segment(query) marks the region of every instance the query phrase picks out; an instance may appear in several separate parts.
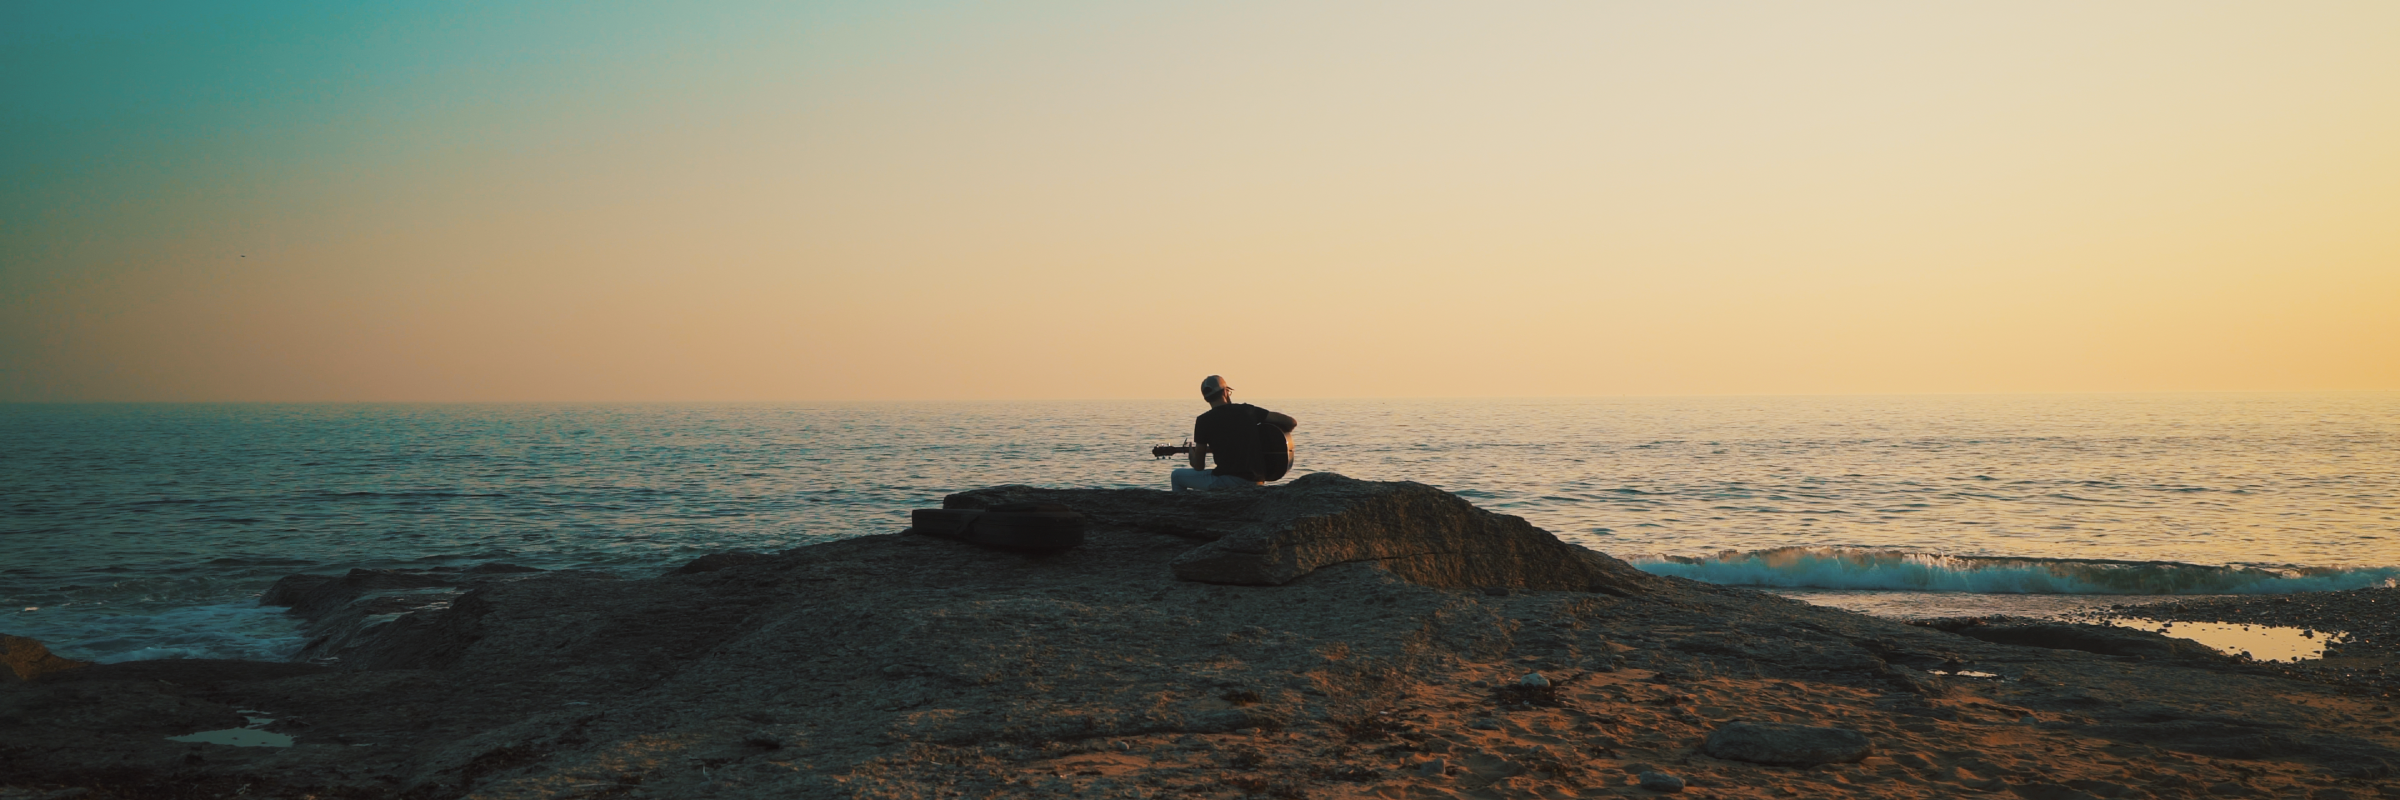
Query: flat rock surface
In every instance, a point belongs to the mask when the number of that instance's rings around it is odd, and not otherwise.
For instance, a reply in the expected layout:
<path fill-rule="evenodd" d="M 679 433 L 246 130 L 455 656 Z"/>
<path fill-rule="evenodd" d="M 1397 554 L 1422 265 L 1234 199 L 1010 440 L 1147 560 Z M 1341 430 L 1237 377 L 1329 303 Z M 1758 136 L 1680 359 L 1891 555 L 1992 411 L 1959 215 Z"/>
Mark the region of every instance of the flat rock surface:
<path fill-rule="evenodd" d="M 1490 797 L 1639 795 L 1642 772 L 1670 773 L 1708 797 L 1926 797 L 2056 787 L 2113 797 L 2201 797 L 2223 785 L 2269 797 L 2398 794 L 2389 699 L 2223 660 L 2145 660 L 1996 643 L 1729 588 L 1652 577 L 1636 592 L 1442 585 L 1479 567 L 1396 568 L 1392 558 L 1336 559 L 1278 585 L 1181 581 L 1176 565 L 1197 546 L 1359 507 L 1300 495 L 1276 501 L 1275 489 L 1200 497 L 1129 491 L 1109 503 L 1082 501 L 1095 522 L 1084 547 L 1042 556 L 986 550 L 931 536 L 888 534 L 734 558 L 650 578 L 550 572 L 424 588 L 457 594 L 351 630 L 334 666 L 245 662 L 153 662 L 79 667 L 0 687 L 0 796 L 379 798 Z M 1851 728 L 1874 745 L 1864 761 L 1799 770 L 1708 756 L 1706 737 L 1734 721 Z M 171 741 L 167 737 L 253 725 L 295 741 L 282 749 Z M 360 596 L 326 595 L 318 605 L 332 616 L 408 581 L 375 577 Z M 1957 669 L 1998 673 L 1991 681 L 1934 675 Z M 1042 491 L 1007 486 L 959 498 L 1019 495 Z M 1378 524 L 1405 529 L 1419 523 L 1397 512 Z"/>

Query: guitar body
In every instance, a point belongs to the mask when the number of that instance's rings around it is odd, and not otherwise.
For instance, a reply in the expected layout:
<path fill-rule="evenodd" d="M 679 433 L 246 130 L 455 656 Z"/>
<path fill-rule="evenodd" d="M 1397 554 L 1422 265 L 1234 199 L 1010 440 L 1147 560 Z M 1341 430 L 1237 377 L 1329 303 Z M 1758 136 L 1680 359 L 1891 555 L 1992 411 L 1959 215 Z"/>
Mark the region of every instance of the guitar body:
<path fill-rule="evenodd" d="M 1287 433 L 1277 426 L 1269 423 L 1258 423 L 1258 428 L 1261 478 L 1270 482 L 1282 479 L 1289 471 L 1293 464 L 1294 454 L 1292 443 Z"/>

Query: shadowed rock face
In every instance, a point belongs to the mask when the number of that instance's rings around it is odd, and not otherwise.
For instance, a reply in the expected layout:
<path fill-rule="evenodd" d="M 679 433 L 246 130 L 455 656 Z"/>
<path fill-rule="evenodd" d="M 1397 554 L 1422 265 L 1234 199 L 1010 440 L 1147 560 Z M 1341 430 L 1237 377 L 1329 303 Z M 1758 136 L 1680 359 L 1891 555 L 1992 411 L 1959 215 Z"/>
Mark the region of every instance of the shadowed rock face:
<path fill-rule="evenodd" d="M 1282 585 L 1334 564 L 1370 562 L 1410 582 L 1440 588 L 1498 587 L 1550 591 L 1590 591 L 1630 597 L 1651 592 L 1659 580 L 1607 555 L 1563 542 L 1517 517 L 1482 510 L 1454 495 L 1419 483 L 1362 481 L 1319 472 L 1282 486 L 1181 493 L 1152 490 L 1069 490 L 1006 486 L 958 494 L 945 499 L 945 507 L 973 509 L 1020 502 L 1062 503 L 1105 522 L 1206 541 L 1173 561 L 1174 576 L 1182 580 L 1235 585 Z"/>

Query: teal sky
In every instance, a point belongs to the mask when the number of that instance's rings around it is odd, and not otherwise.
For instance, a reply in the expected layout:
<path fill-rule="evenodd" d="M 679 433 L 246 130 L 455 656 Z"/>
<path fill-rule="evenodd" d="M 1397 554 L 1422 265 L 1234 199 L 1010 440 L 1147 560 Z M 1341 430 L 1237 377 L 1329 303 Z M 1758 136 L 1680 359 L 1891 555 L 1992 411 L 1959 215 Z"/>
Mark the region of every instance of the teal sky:
<path fill-rule="evenodd" d="M 2383 2 L 1788 6 L 1705 2 L 1672 4 L 1151 3 L 475 4 L 11 4 L 0 22 L 0 400 L 752 400 L 1184 396 L 1200 374 L 1235 374 L 1260 397 L 2400 389 L 2400 15 Z"/>

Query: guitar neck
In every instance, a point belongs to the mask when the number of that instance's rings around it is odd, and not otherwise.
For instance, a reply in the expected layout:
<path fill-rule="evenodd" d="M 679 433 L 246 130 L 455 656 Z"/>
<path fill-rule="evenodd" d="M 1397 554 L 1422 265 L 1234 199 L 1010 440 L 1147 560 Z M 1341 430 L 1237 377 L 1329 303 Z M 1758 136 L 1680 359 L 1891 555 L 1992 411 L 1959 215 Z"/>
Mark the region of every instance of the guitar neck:
<path fill-rule="evenodd" d="M 1190 446 L 1160 446 L 1150 449 L 1154 458 L 1163 459 L 1172 455 L 1187 454 L 1192 452 L 1198 448 Z"/>

